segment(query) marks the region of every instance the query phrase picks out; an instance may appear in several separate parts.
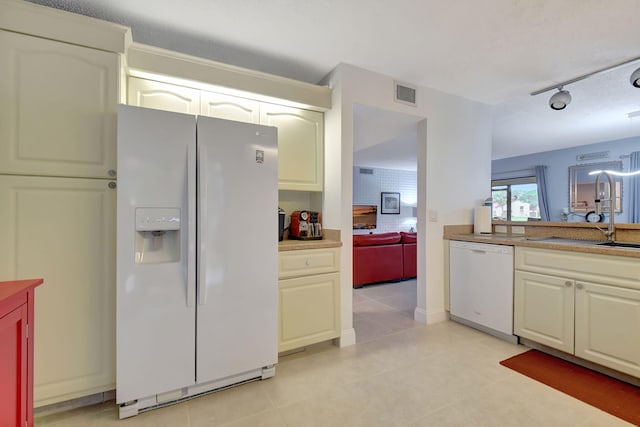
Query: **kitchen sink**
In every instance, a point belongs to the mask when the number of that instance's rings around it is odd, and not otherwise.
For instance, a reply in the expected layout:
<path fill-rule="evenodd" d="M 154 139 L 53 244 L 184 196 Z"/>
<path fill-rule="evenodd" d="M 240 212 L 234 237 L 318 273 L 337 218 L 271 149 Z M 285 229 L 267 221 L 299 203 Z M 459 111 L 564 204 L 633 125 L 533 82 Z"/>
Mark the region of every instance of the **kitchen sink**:
<path fill-rule="evenodd" d="M 622 248 L 627 248 L 640 249 L 640 243 L 634 242 L 624 242 L 610 241 L 606 241 L 608 242 L 604 242 L 598 243 L 598 246 L 604 246 Z"/>

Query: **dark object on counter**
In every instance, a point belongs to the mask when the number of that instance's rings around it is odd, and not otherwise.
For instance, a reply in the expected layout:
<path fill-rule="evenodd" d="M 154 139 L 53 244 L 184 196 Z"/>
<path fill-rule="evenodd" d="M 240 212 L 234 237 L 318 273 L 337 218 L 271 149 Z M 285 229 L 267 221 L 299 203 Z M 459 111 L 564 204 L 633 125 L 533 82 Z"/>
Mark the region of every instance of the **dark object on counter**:
<path fill-rule="evenodd" d="M 302 240 L 321 240 L 322 238 L 321 214 L 317 212 L 307 211 L 294 211 L 291 215 L 291 221 L 289 229 L 289 239 Z"/>
<path fill-rule="evenodd" d="M 285 211 L 280 208 L 278 208 L 278 217 L 279 237 L 279 241 L 283 241 L 284 235 Z"/>
<path fill-rule="evenodd" d="M 586 222 L 596 223 L 599 222 L 603 222 L 604 220 L 604 214 L 599 214 L 595 211 L 590 211 L 586 213 L 585 218 Z"/>

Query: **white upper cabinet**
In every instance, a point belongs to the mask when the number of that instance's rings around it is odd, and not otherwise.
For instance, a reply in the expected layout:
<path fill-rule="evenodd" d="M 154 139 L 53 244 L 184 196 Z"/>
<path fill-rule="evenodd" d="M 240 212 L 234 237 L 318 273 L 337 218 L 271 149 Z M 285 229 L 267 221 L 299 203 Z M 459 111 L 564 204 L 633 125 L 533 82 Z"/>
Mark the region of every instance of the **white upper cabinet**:
<path fill-rule="evenodd" d="M 260 104 L 258 101 L 207 91 L 201 91 L 201 98 L 200 114 L 205 116 L 250 123 L 259 123 L 259 108 Z"/>
<path fill-rule="evenodd" d="M 10 32 L 0 31 L 0 108 L 0 173 L 11 174 L 112 178 L 116 168 L 116 109 L 118 89 L 119 59 L 117 54 Z"/>
<path fill-rule="evenodd" d="M 200 90 L 171 84 L 131 77 L 128 80 L 128 104 L 148 108 L 195 115 L 199 114 L 200 104 Z"/>
<path fill-rule="evenodd" d="M 323 114 L 318 112 L 271 104 L 262 103 L 260 107 L 261 124 L 278 127 L 279 190 L 323 191 L 324 153 L 324 125 Z"/>
<path fill-rule="evenodd" d="M 128 77 L 128 104 L 137 106 L 245 122 L 278 127 L 278 177 L 280 190 L 315 191 L 323 191 L 324 159 L 324 115 L 319 112 L 262 102 L 255 100 L 133 77 Z"/>

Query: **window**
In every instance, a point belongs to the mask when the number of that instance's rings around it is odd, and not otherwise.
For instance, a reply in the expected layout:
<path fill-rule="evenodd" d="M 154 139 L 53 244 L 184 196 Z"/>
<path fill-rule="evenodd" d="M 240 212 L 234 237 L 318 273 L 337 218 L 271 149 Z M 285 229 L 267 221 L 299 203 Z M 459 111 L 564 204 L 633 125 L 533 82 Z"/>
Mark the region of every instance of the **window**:
<path fill-rule="evenodd" d="M 521 178 L 498 180 L 492 181 L 493 219 L 509 221 L 527 221 L 530 219 L 540 219 L 540 212 L 538 204 L 538 197 L 536 179 L 535 177 L 525 177 Z"/>

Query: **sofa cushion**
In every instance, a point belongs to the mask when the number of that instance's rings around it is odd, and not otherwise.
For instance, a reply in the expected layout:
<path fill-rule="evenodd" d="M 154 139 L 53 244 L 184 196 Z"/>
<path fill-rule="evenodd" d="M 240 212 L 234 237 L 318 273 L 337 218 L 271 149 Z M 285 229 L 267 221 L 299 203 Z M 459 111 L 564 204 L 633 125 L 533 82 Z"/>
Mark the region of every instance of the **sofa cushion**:
<path fill-rule="evenodd" d="M 401 242 L 401 234 L 397 232 L 390 232 L 388 233 L 367 234 L 357 235 L 353 235 L 353 246 L 363 246 L 386 245 L 397 244 Z"/>
<path fill-rule="evenodd" d="M 417 233 L 415 232 L 400 232 L 402 240 L 402 243 L 416 243 L 417 241 Z"/>
<path fill-rule="evenodd" d="M 364 284 L 400 280 L 403 274 L 403 257 L 401 244 L 394 244 L 390 245 L 377 245 L 353 247 L 353 286 L 359 286 Z"/>

